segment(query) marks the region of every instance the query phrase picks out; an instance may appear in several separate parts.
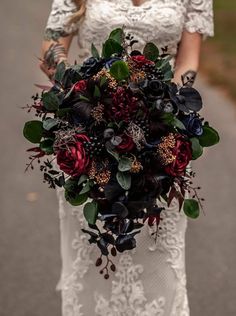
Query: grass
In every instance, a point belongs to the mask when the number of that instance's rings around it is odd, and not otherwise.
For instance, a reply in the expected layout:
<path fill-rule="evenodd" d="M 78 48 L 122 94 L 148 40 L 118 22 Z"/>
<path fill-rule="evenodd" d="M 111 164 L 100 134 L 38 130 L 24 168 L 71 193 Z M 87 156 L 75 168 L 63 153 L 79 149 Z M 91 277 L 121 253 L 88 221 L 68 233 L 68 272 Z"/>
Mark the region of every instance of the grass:
<path fill-rule="evenodd" d="M 215 26 L 215 37 L 206 41 L 203 45 L 201 64 L 201 70 L 206 73 L 211 83 L 212 83 L 221 87 L 236 101 L 236 84 L 235 86 L 236 78 L 236 0 L 214 0 Z"/>

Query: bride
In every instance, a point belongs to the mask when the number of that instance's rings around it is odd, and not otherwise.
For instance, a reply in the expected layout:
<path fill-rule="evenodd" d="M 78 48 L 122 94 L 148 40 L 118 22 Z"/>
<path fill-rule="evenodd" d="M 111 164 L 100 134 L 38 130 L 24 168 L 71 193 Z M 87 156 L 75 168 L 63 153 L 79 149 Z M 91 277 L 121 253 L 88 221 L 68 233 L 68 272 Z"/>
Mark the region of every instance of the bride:
<path fill-rule="evenodd" d="M 62 292 L 62 316 L 188 316 L 189 312 L 186 287 L 185 260 L 185 241 L 186 219 L 182 212 L 178 212 L 177 205 L 173 202 L 171 206 L 162 212 L 161 230 L 157 242 L 152 239 L 152 231 L 150 227 L 146 226 L 137 237 L 137 248 L 132 251 L 127 251 L 115 257 L 117 270 L 107 281 L 100 274 L 94 264 L 98 256 L 98 250 L 87 243 L 87 237 L 80 229 L 86 226 L 81 207 L 73 207 L 66 201 L 62 190 L 58 190 L 61 238 L 62 272 L 58 287 Z M 51 78 L 57 63 L 63 61 L 67 62 L 67 55 L 73 36 L 77 36 L 79 48 L 78 52 L 80 61 L 86 58 L 89 54 L 91 43 L 101 50 L 101 44 L 113 28 L 125 26 L 125 30 L 133 35 L 139 41 L 135 48 L 141 50 L 147 41 L 152 41 L 172 57 L 175 74 L 173 79 L 177 84 L 186 81 L 191 85 L 194 83 L 198 67 L 201 43 L 202 37 L 213 36 L 213 25 L 212 0 L 73 0 L 54 0 L 46 28 L 42 49 L 43 60 L 40 65 L 41 69 Z"/>

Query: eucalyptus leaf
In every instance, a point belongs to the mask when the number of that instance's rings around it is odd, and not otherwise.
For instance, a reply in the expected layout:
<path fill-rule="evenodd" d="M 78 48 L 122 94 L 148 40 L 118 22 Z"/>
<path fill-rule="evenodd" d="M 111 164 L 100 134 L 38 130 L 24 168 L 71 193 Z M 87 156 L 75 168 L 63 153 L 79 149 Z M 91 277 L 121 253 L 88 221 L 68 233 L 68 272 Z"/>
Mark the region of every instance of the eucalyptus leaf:
<path fill-rule="evenodd" d="M 49 111 L 53 111 L 58 110 L 60 102 L 58 98 L 55 93 L 51 91 L 52 92 L 44 92 L 42 97 L 42 101 L 45 108 Z"/>
<path fill-rule="evenodd" d="M 23 129 L 23 133 L 24 137 L 32 143 L 39 143 L 43 135 L 43 124 L 41 121 L 34 120 L 26 122 Z"/>
<path fill-rule="evenodd" d="M 81 175 L 78 182 L 78 186 L 85 182 L 86 181 L 90 180 L 88 179 L 90 178 L 86 175 Z"/>
<path fill-rule="evenodd" d="M 52 118 L 49 118 L 43 121 L 43 128 L 48 131 L 54 127 L 58 124 L 58 121 L 57 120 Z"/>
<path fill-rule="evenodd" d="M 199 142 L 202 147 L 209 147 L 214 145 L 218 143 L 219 143 L 220 139 L 219 135 L 217 131 L 211 127 L 207 125 L 204 125 L 203 128 L 203 133 L 199 138 Z"/>
<path fill-rule="evenodd" d="M 157 47 L 154 43 L 150 42 L 146 44 L 143 51 L 144 56 L 148 59 L 152 61 L 155 61 L 159 56 L 159 51 Z"/>
<path fill-rule="evenodd" d="M 118 171 L 116 175 L 116 178 L 120 186 L 125 190 L 129 190 L 131 186 L 131 175 L 128 173 L 126 173 Z"/>
<path fill-rule="evenodd" d="M 53 147 L 54 141 L 51 139 L 47 139 L 43 140 L 40 144 L 41 151 L 42 149 L 46 154 L 50 155 L 54 153 Z"/>
<path fill-rule="evenodd" d="M 111 155 L 118 161 L 119 161 L 119 154 L 116 152 L 108 148 L 106 148 L 107 152 Z"/>
<path fill-rule="evenodd" d="M 121 45 L 122 45 L 123 38 L 124 34 L 124 32 L 121 28 L 117 28 L 115 29 L 110 33 L 109 38 L 115 41 Z"/>
<path fill-rule="evenodd" d="M 173 125 L 178 128 L 182 130 L 186 130 L 186 128 L 184 124 L 178 119 L 174 116 L 173 118 L 172 125 Z"/>
<path fill-rule="evenodd" d="M 84 204 L 87 200 L 88 198 L 87 194 L 74 194 L 76 195 L 70 194 L 72 193 L 66 190 L 65 191 L 65 199 L 73 206 L 78 206 Z"/>
<path fill-rule="evenodd" d="M 91 53 L 94 58 L 99 59 L 100 57 L 99 53 L 97 49 L 93 43 L 91 45 Z"/>
<path fill-rule="evenodd" d="M 122 172 L 129 171 L 131 168 L 132 164 L 132 160 L 126 157 L 121 157 L 123 158 L 120 158 L 118 166 L 118 170 Z"/>
<path fill-rule="evenodd" d="M 64 187 L 64 189 L 69 192 L 73 192 L 72 193 L 76 191 L 78 189 L 78 185 L 76 180 L 71 178 L 70 178 L 65 182 Z"/>
<path fill-rule="evenodd" d="M 96 222 L 98 214 L 98 206 L 96 202 L 94 201 L 86 203 L 83 209 L 84 216 L 88 223 L 94 225 Z"/>
<path fill-rule="evenodd" d="M 194 137 L 190 139 L 192 146 L 192 159 L 195 160 L 200 157 L 203 153 L 203 148 L 200 144 L 198 139 L 195 137 Z"/>
<path fill-rule="evenodd" d="M 57 110 L 56 115 L 56 116 L 60 118 L 63 117 L 68 113 L 72 111 L 72 109 L 70 108 L 64 108 Z"/>
<path fill-rule="evenodd" d="M 119 54 L 123 51 L 123 47 L 116 41 L 112 39 L 108 39 L 103 45 L 102 52 L 102 57 L 105 58 L 109 58 L 114 54 Z"/>
<path fill-rule="evenodd" d="M 56 70 L 54 78 L 55 81 L 60 82 L 61 82 L 65 73 L 66 67 L 65 63 L 63 62 L 62 62 L 58 64 Z"/>
<path fill-rule="evenodd" d="M 115 79 L 119 81 L 124 80 L 126 80 L 129 76 L 130 75 L 128 65 L 123 61 L 117 61 L 113 63 L 110 69 L 110 73 Z"/>
<path fill-rule="evenodd" d="M 93 96 L 95 98 L 100 98 L 101 97 L 101 93 L 99 87 L 96 85 L 95 84 Z"/>
<path fill-rule="evenodd" d="M 200 213 L 200 210 L 199 205 L 197 201 L 193 199 L 185 199 L 183 209 L 185 214 L 189 217 L 194 219 L 198 217 Z"/>
<path fill-rule="evenodd" d="M 88 183 L 87 181 L 80 192 L 80 194 L 88 193 L 90 190 L 90 185 L 89 180 Z"/>

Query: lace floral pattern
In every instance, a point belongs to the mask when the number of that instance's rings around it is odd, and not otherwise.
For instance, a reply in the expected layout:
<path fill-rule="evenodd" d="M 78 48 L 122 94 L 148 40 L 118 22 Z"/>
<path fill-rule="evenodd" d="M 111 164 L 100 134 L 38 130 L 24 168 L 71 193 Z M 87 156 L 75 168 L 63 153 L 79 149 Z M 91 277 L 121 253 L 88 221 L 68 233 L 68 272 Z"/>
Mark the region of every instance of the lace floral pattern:
<path fill-rule="evenodd" d="M 118 270 L 116 274 L 116 280 L 112 282 L 111 298 L 107 301 L 101 294 L 95 293 L 95 298 L 96 304 L 95 311 L 96 315 L 101 316 L 148 316 L 164 316 L 165 297 L 161 297 L 149 303 L 147 302 L 147 298 L 145 297 L 144 288 L 140 276 L 143 271 L 143 266 L 139 264 L 134 265 L 132 257 L 130 254 L 127 253 L 120 256 L 120 258 L 118 266 Z"/>
<path fill-rule="evenodd" d="M 178 211 L 176 203 L 162 212 L 162 220 L 156 244 L 152 237 L 153 229 L 145 228 L 139 236 L 139 250 L 117 255 L 117 270 L 113 280 L 107 280 L 103 283 L 103 279 L 92 263 L 96 258 L 95 249 L 88 244 L 86 235 L 81 232 L 85 224 L 83 217 L 82 207 L 72 207 L 65 201 L 63 191 L 58 193 L 60 206 L 61 248 L 63 266 L 61 283 L 62 297 L 62 316 L 138 316 L 189 316 L 186 288 L 185 261 L 185 243 L 186 219 L 183 213 Z M 99 49 L 105 37 L 113 28 L 125 25 L 127 31 L 131 32 L 140 41 L 136 48 L 141 50 L 146 41 L 152 41 L 161 47 L 168 46 L 168 53 L 175 56 L 180 39 L 184 28 L 191 32 L 198 32 L 206 36 L 213 35 L 213 29 L 212 0 L 147 0 L 139 7 L 133 5 L 131 0 L 87 0 L 87 8 L 85 17 L 79 24 L 73 24 L 69 29 L 66 23 L 76 9 L 73 0 L 54 0 L 46 29 L 55 32 L 58 37 L 61 33 L 68 34 L 78 30 L 79 53 L 81 58 L 88 56 L 92 41 Z"/>

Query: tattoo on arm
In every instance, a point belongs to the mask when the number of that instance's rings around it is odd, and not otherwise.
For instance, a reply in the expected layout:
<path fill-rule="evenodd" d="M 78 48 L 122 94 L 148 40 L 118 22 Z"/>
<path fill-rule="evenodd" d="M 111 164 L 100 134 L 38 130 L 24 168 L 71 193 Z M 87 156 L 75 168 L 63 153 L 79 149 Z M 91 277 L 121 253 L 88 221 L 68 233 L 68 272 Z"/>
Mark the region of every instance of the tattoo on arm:
<path fill-rule="evenodd" d="M 47 65 L 49 69 L 51 68 L 55 68 L 62 57 L 66 59 L 66 51 L 64 47 L 64 46 L 59 43 L 52 43 L 46 52 L 45 52 L 43 60 L 46 65 Z"/>
<path fill-rule="evenodd" d="M 44 34 L 44 40 L 47 41 L 53 40 L 54 41 L 59 41 L 57 40 L 61 37 L 65 37 L 69 35 L 67 32 L 61 29 L 56 30 L 48 28 L 46 28 Z"/>
<path fill-rule="evenodd" d="M 197 72 L 192 70 L 190 70 L 186 72 L 181 76 L 182 82 L 183 85 L 188 87 L 192 87 L 194 83 L 196 78 Z"/>

